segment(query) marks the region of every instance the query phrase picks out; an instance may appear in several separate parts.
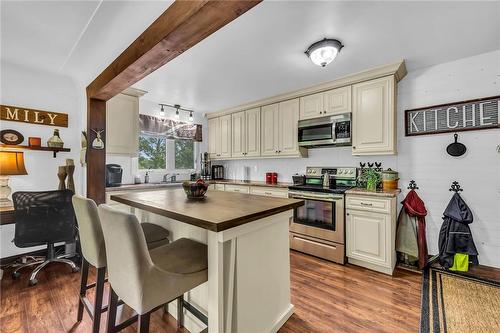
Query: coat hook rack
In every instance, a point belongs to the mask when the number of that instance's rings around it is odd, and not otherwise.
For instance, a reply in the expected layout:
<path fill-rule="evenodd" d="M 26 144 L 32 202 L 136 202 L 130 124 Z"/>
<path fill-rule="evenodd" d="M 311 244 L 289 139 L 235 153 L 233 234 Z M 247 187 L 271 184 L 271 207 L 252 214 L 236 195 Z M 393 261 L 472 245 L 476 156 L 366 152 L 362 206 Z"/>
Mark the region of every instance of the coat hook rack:
<path fill-rule="evenodd" d="M 453 181 L 450 189 L 449 190 L 449 191 L 453 191 L 453 192 L 457 193 L 461 191 L 463 191 L 463 190 L 457 181 Z"/>
<path fill-rule="evenodd" d="M 419 189 L 419 188 L 414 180 L 411 180 L 407 188 L 408 189 L 412 190 Z"/>

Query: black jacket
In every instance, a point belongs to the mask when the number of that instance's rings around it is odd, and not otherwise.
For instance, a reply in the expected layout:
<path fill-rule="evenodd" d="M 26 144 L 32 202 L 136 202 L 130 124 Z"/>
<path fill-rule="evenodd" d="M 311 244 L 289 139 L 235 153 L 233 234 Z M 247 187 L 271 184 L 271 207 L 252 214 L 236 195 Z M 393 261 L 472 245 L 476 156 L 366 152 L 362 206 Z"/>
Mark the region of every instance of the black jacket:
<path fill-rule="evenodd" d="M 478 253 L 475 245 L 472 236 L 469 226 L 473 221 L 473 215 L 469 208 L 458 193 L 455 193 L 449 203 L 444 213 L 443 222 L 439 236 L 439 260 L 441 265 L 447 269 L 453 266 L 454 258 L 455 253 L 464 253 L 469 255 L 469 261 L 474 264 L 478 264 Z"/>

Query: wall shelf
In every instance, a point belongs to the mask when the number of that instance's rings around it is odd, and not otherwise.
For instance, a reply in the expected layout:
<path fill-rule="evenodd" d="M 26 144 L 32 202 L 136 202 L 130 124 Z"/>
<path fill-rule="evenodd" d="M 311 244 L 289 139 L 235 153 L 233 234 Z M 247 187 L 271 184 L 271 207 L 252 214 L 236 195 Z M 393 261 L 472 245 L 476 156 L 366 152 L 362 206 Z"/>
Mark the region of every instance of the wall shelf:
<path fill-rule="evenodd" d="M 39 147 L 24 145 L 12 145 L 0 144 L 0 148 L 5 149 L 23 149 L 27 150 L 48 151 L 52 151 L 53 153 L 53 157 L 56 158 L 57 153 L 60 152 L 69 152 L 72 150 L 69 148 L 63 148 L 49 147 L 45 147 L 43 146 Z"/>

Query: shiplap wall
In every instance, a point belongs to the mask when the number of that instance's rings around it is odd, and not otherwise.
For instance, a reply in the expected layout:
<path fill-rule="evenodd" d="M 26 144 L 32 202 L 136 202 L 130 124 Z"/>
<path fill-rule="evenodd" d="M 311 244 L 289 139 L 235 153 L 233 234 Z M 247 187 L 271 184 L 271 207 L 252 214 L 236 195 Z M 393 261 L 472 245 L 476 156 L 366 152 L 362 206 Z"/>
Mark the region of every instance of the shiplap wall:
<path fill-rule="evenodd" d="M 453 141 L 453 133 L 414 137 L 404 137 L 404 110 L 409 109 L 470 99 L 499 95 L 500 91 L 500 50 L 493 52 L 479 55 L 412 71 L 398 84 L 398 156 L 370 156 L 358 157 L 352 156 L 350 147 L 326 148 L 309 150 L 309 158 L 299 159 L 261 159 L 242 161 L 229 161 L 221 163 L 225 165 L 228 178 L 243 178 L 245 174 L 244 167 L 249 167 L 251 180 L 264 180 L 265 173 L 269 171 L 279 172 L 279 181 L 291 181 L 291 176 L 296 173 L 303 173 L 306 166 L 358 166 L 360 161 L 382 161 L 384 167 L 398 170 L 400 174 L 400 186 L 403 190 L 400 201 L 407 192 L 406 187 L 410 179 L 416 180 L 420 188 L 418 192 L 426 204 L 428 212 L 427 221 L 427 236 L 430 253 L 438 253 L 438 235 L 442 220 L 442 214 L 451 196 L 448 188 L 453 180 L 458 180 L 464 189 L 462 196 L 470 206 L 474 214 L 474 222 L 471 227 L 482 264 L 500 267 L 500 187 L 500 155 L 495 149 L 500 143 L 500 133 L 499 129 L 464 132 L 459 132 L 459 141 L 467 146 L 467 152 L 463 157 L 453 158 L 445 153 L 446 146 Z"/>

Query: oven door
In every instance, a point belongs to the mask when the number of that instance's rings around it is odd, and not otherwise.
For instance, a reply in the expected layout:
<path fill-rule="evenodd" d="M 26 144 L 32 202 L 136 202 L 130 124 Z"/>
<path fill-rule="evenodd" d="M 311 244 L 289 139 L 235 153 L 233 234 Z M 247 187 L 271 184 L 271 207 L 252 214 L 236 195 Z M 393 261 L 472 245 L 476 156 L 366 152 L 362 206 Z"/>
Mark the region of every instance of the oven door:
<path fill-rule="evenodd" d="M 324 117 L 316 119 L 306 120 L 299 121 L 298 130 L 298 138 L 299 146 L 309 146 L 330 145 L 334 144 L 335 140 L 335 133 L 334 122 L 332 122 L 331 117 Z"/>
<path fill-rule="evenodd" d="M 292 198 L 303 199 L 306 203 L 294 210 L 293 220 L 289 228 L 293 232 L 331 241 L 334 242 L 344 244 L 344 227 L 345 222 L 344 207 L 344 196 L 336 194 L 308 192 L 304 191 L 290 191 L 288 195 Z"/>

